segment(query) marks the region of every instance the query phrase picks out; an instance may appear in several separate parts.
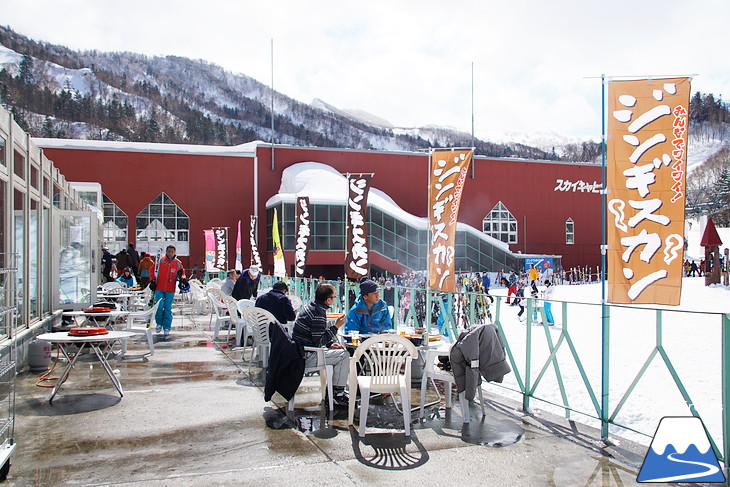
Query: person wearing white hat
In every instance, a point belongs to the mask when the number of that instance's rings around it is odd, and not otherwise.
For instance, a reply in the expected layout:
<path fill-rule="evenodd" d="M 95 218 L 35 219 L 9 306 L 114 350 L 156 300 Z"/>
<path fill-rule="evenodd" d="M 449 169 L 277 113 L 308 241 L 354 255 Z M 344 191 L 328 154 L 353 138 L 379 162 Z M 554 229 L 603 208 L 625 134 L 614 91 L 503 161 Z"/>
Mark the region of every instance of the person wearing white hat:
<path fill-rule="evenodd" d="M 237 280 L 234 286 L 231 296 L 237 300 L 255 298 L 257 297 L 259 283 L 261 277 L 259 267 L 253 264 L 250 268 L 245 270 Z"/>

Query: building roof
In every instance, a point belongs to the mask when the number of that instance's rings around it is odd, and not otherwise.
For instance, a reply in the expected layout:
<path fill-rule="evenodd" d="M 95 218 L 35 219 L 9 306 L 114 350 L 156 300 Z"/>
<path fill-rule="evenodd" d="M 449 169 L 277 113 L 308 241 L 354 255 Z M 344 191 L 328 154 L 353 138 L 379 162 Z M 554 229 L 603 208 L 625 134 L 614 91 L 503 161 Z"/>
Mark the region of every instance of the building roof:
<path fill-rule="evenodd" d="M 719 246 L 723 244 L 712 219 L 713 218 L 708 218 L 707 223 L 700 242 L 700 245 L 704 247 L 713 246 Z"/>
<path fill-rule="evenodd" d="M 88 140 L 45 138 L 32 138 L 33 142 L 39 147 L 46 149 L 67 149 L 130 152 L 169 153 L 176 154 L 233 156 L 254 157 L 257 145 L 270 145 L 260 141 L 255 141 L 233 146 L 219 146 L 139 142 L 131 142 Z"/>

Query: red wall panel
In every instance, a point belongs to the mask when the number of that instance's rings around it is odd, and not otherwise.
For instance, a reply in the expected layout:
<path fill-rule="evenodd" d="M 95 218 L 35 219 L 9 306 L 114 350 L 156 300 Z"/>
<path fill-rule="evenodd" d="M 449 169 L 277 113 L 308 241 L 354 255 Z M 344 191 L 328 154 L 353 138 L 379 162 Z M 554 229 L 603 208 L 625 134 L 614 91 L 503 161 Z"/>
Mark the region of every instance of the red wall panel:
<path fill-rule="evenodd" d="M 248 228 L 249 216 L 253 214 L 253 157 L 48 148 L 44 151 L 69 181 L 100 181 L 104 192 L 130 217 L 130 236 L 134 235 L 135 215 L 164 190 L 190 217 L 191 233 L 190 250 L 191 256 L 186 265 L 203 262 L 204 254 L 203 230 L 216 226 L 229 226 L 229 265 L 233 267 L 237 221 L 242 219 L 244 266 L 249 262 Z M 514 252 L 563 255 L 563 267 L 584 265 L 597 266 L 600 262 L 600 197 L 599 193 L 580 191 L 580 184 L 565 191 L 556 191 L 560 179 L 572 183 L 600 183 L 601 166 L 477 158 L 473 161 L 475 178 L 467 178 L 462 198 L 459 220 L 481 230 L 483 219 L 500 200 L 510 211 L 518 222 L 518 243 L 510 246 Z M 288 147 L 276 147 L 274 155 L 274 171 L 271 170 L 271 148 L 262 146 L 257 149 L 259 182 L 258 215 L 265 216 L 265 202 L 278 191 L 283 170 L 294 163 L 314 161 L 330 165 L 342 173 L 373 172 L 372 186 L 385 192 L 406 211 L 421 217 L 426 215 L 428 154 L 393 153 Z M 337 264 L 341 254 L 336 252 L 310 253 L 313 265 Z M 575 245 L 565 245 L 565 221 L 571 217 L 575 225 Z M 266 218 L 259 218 L 259 251 L 265 250 Z M 262 251 L 265 271 L 272 260 Z"/>

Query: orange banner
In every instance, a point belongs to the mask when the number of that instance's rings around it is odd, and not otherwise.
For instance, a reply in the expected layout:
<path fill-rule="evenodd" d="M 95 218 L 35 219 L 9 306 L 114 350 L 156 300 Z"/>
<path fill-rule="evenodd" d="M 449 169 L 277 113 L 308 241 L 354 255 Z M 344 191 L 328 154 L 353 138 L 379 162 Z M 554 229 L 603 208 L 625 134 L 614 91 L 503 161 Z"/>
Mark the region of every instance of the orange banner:
<path fill-rule="evenodd" d="M 429 177 L 429 215 L 430 237 L 428 258 L 429 280 L 429 289 L 447 292 L 455 292 L 455 234 L 461 196 L 473 154 L 473 150 L 440 150 L 432 152 Z"/>
<path fill-rule="evenodd" d="M 685 185 L 687 136 L 689 112 L 690 80 L 686 78 L 650 79 L 610 82 L 608 93 L 607 188 L 608 300 L 613 303 L 633 303 L 675 305 L 680 304 L 684 241 Z"/>

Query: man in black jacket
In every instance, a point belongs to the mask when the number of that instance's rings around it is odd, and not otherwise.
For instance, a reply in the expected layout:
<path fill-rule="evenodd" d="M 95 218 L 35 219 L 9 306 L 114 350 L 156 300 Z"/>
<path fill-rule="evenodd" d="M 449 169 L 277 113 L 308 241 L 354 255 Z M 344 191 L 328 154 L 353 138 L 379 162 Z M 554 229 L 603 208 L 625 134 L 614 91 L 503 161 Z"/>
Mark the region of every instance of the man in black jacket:
<path fill-rule="evenodd" d="M 337 297 L 337 290 L 331 283 L 320 283 L 315 290 L 315 300 L 307 304 L 297 317 L 293 332 L 293 338 L 300 346 L 321 347 L 326 347 L 325 358 L 326 365 L 333 365 L 333 375 L 334 403 L 339 406 L 347 407 L 349 399 L 345 389 L 348 377 L 350 355 L 337 341 L 338 330 L 345 324 L 346 315 L 341 315 L 331 326 L 327 321 L 327 309 L 334 304 Z M 305 366 L 314 366 L 317 362 L 317 352 L 305 352 Z"/>
<path fill-rule="evenodd" d="M 272 290 L 267 293 L 263 294 L 256 299 L 255 306 L 269 311 L 277 320 L 281 324 L 292 321 L 296 318 L 296 314 L 294 310 L 291 302 L 287 296 L 288 289 L 288 285 L 282 281 L 278 281 L 272 286 Z"/>

